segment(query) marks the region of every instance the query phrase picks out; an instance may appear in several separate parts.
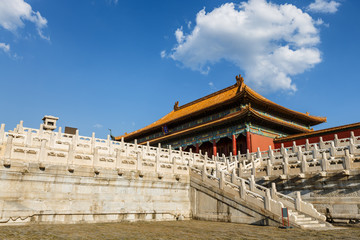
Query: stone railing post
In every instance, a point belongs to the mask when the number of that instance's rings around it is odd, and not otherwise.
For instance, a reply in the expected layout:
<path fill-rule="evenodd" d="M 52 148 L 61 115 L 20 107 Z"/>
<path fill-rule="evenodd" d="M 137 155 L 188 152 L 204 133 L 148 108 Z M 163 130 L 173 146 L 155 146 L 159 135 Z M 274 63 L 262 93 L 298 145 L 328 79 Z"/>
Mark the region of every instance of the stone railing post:
<path fill-rule="evenodd" d="M 280 153 L 283 154 L 284 154 L 284 152 L 285 148 L 283 143 L 281 143 Z"/>
<path fill-rule="evenodd" d="M 270 202 L 271 198 L 270 189 L 266 189 L 265 193 L 264 204 L 264 208 L 267 210 L 271 211 L 271 206 Z"/>
<path fill-rule="evenodd" d="M 6 167 L 10 167 L 11 163 L 11 155 L 13 144 L 13 140 L 14 136 L 12 135 L 8 135 L 8 136 L 7 140 L 4 154 L 3 165 Z"/>
<path fill-rule="evenodd" d="M 319 140 L 319 148 L 321 149 L 325 149 L 326 147 L 322 137 L 320 137 Z"/>
<path fill-rule="evenodd" d="M 306 151 L 310 151 L 310 148 L 309 139 L 306 139 L 305 145 L 305 149 Z"/>
<path fill-rule="evenodd" d="M 160 146 L 159 148 L 158 146 L 157 151 L 155 158 L 155 170 L 157 174 L 159 172 L 160 162 Z"/>
<path fill-rule="evenodd" d="M 289 173 L 289 162 L 288 164 L 289 157 L 287 153 L 287 151 L 288 150 L 284 149 L 283 160 L 283 173 L 284 175 L 288 175 Z"/>
<path fill-rule="evenodd" d="M 329 167 L 328 165 L 328 161 L 326 156 L 326 152 L 324 152 L 326 151 L 322 152 L 322 156 L 321 163 L 322 171 L 326 172 L 326 170 L 327 172 Z"/>
<path fill-rule="evenodd" d="M 40 169 L 41 168 L 45 167 L 44 166 L 44 162 L 46 159 L 46 144 L 47 140 L 46 139 L 42 139 L 41 142 L 41 144 L 40 148 L 38 161 Z"/>
<path fill-rule="evenodd" d="M 271 195 L 272 199 L 276 199 L 277 197 L 276 193 L 277 193 L 276 185 L 273 181 L 271 184 Z"/>
<path fill-rule="evenodd" d="M 303 157 L 301 161 L 301 173 L 306 173 L 308 169 L 308 166 L 307 162 L 306 157 L 304 154 Z"/>
<path fill-rule="evenodd" d="M 254 175 L 251 175 L 249 183 L 250 191 L 254 192 L 255 188 L 255 183 L 256 185 L 255 180 L 255 179 Z"/>
<path fill-rule="evenodd" d="M 340 147 L 340 142 L 338 138 L 338 135 L 336 134 L 334 134 L 334 142 L 333 140 L 335 147 Z"/>
<path fill-rule="evenodd" d="M 317 144 L 314 144 L 314 149 L 312 151 L 313 158 L 316 159 L 318 158 L 319 152 Z"/>
<path fill-rule="evenodd" d="M 238 173 L 239 177 L 242 177 L 243 175 L 243 163 L 241 162 L 239 162 Z"/>
<path fill-rule="evenodd" d="M 344 164 L 343 166 L 345 170 L 350 170 L 351 168 L 351 160 L 352 160 L 348 149 L 346 149 L 345 152 L 344 160 L 343 164 Z"/>
<path fill-rule="evenodd" d="M 69 146 L 68 154 L 67 163 L 67 167 L 68 171 L 73 171 L 74 169 L 73 163 L 74 159 L 74 149 L 72 145 Z"/>
<path fill-rule="evenodd" d="M 3 142 L 5 137 L 5 124 L 1 124 L 0 129 L 0 144 L 1 146 Z"/>
<path fill-rule="evenodd" d="M 137 166 L 137 171 L 141 171 L 142 169 L 142 162 L 141 153 L 140 152 L 136 152 L 137 156 L 137 164 L 136 168 Z"/>
<path fill-rule="evenodd" d="M 334 141 L 331 141 L 330 152 L 330 154 L 331 158 L 335 158 L 336 156 L 336 150 Z"/>
<path fill-rule="evenodd" d="M 220 169 L 219 164 L 217 161 L 215 164 L 216 168 L 215 169 L 216 178 L 219 178 L 220 176 Z"/>
<path fill-rule="evenodd" d="M 32 146 L 32 132 L 30 129 L 27 133 L 25 144 L 26 147 Z"/>
<path fill-rule="evenodd" d="M 251 162 L 252 166 L 251 175 L 254 176 L 256 175 L 256 168 L 255 164 L 254 155 L 251 155 Z"/>
<path fill-rule="evenodd" d="M 240 193 L 240 197 L 245 200 L 246 200 L 246 187 L 245 180 L 241 178 L 241 184 Z"/>
<path fill-rule="evenodd" d="M 234 183 L 235 185 L 236 181 L 236 171 L 235 166 L 232 170 L 231 179 L 231 183 Z"/>
<path fill-rule="evenodd" d="M 275 158 L 274 153 L 270 145 L 269 148 L 268 152 L 271 163 L 274 163 L 275 162 Z"/>
<path fill-rule="evenodd" d="M 354 144 L 356 143 L 356 139 L 355 135 L 353 131 L 351 131 L 350 134 L 350 139 L 352 139 Z M 0 141 L 0 143 L 1 143 L 1 142 Z"/>
<path fill-rule="evenodd" d="M 296 143 L 297 142 L 293 141 L 292 152 L 295 153 L 297 152 L 297 148 Z"/>
<path fill-rule="evenodd" d="M 225 186 L 225 176 L 224 171 L 220 171 L 219 187 L 219 188 L 223 190 Z"/>
<path fill-rule="evenodd" d="M 272 175 L 273 165 L 270 159 L 268 159 L 267 162 L 266 168 L 266 172 L 267 176 L 271 176 Z"/>
<path fill-rule="evenodd" d="M 299 145 L 298 148 L 297 155 L 298 161 L 302 161 L 303 157 L 303 153 L 301 148 Z"/>
<path fill-rule="evenodd" d="M 351 154 L 355 154 L 356 151 L 355 142 L 353 138 L 350 138 L 349 141 L 349 153 Z"/>
<path fill-rule="evenodd" d="M 116 169 L 119 171 L 120 170 L 122 165 L 121 154 L 121 149 L 117 148 L 119 149 L 115 149 L 116 153 Z"/>
<path fill-rule="evenodd" d="M 247 161 L 251 162 L 249 161 L 251 161 L 251 156 L 249 150 L 250 149 L 247 149 L 246 156 Z"/>
<path fill-rule="evenodd" d="M 205 163 L 203 166 L 202 175 L 202 180 L 204 183 L 207 178 L 207 171 Z"/>
<path fill-rule="evenodd" d="M 98 166 L 99 168 L 99 149 L 97 146 L 94 150 L 93 161 L 93 168 L 95 173 L 99 173 Z"/>
<path fill-rule="evenodd" d="M 301 197 L 300 191 L 297 191 L 296 193 L 295 206 L 295 210 L 300 211 L 301 211 L 301 200 L 302 202 Z"/>

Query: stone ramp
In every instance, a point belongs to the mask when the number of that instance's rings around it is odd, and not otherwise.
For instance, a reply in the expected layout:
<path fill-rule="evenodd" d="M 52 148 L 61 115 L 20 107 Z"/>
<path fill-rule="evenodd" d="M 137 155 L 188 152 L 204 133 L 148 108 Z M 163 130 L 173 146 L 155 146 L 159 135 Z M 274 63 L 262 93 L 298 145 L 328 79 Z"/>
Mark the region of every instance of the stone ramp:
<path fill-rule="evenodd" d="M 253 178 L 250 181 L 222 171 L 216 171 L 214 176 L 207 173 L 205 164 L 202 170 L 191 168 L 190 173 L 192 212 L 194 218 L 206 220 L 235 222 L 251 224 L 281 226 L 281 209 L 286 206 L 289 210 L 289 218 L 291 226 L 307 229 L 315 229 L 330 228 L 333 226 L 326 222 L 326 217 L 318 212 L 312 205 L 301 200 L 300 193 L 295 199 L 277 192 L 276 189 L 269 189 L 256 184 Z"/>

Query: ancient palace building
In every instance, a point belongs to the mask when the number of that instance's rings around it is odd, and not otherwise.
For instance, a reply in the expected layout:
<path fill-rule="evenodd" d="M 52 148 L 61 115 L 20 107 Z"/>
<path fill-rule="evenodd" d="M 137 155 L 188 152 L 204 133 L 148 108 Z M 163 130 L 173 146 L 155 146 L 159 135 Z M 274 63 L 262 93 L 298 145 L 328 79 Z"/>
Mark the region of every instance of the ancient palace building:
<path fill-rule="evenodd" d="M 312 126 L 325 122 L 327 118 L 313 116 L 288 109 L 273 102 L 265 98 L 247 86 L 240 74 L 236 79 L 236 84 L 181 106 L 176 102 L 172 111 L 160 119 L 149 125 L 143 128 L 123 136 L 114 138 L 119 141 L 123 137 L 126 142 L 135 141 L 137 138 L 137 143 L 155 145 L 159 143 L 163 145 L 171 145 L 172 148 L 190 150 L 194 152 L 206 152 L 210 155 L 223 154 L 228 155 L 231 153 L 235 156 L 239 151 L 244 154 L 248 148 L 250 152 L 255 152 L 259 146 L 261 151 L 268 149 L 269 145 L 274 146 L 273 138 L 284 137 L 295 134 L 312 132 Z"/>

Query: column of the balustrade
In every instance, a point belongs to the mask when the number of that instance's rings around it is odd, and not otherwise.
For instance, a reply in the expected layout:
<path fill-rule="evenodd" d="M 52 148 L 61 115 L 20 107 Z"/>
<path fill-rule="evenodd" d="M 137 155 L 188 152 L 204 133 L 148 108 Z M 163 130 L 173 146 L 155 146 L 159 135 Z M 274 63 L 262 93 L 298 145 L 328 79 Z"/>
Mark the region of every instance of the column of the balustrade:
<path fill-rule="evenodd" d="M 308 165 L 306 160 L 306 156 L 304 155 L 302 156 L 301 165 L 301 173 L 306 173 L 308 169 Z"/>
<path fill-rule="evenodd" d="M 277 192 L 276 185 L 273 181 L 271 184 L 271 195 L 272 199 L 275 199 L 276 201 L 277 197 Z"/>
<path fill-rule="evenodd" d="M 328 166 L 328 161 L 326 156 L 326 152 L 325 151 L 323 152 L 322 153 L 321 163 L 322 171 L 326 172 L 327 170 L 328 172 L 329 164 Z"/>
<path fill-rule="evenodd" d="M 256 153 L 258 160 L 259 158 L 261 162 L 262 158 L 262 153 L 261 155 L 260 147 L 257 148 L 257 153 Z"/>
<path fill-rule="evenodd" d="M 336 134 L 334 134 L 334 143 L 335 147 L 339 147 L 340 146 L 340 142 L 338 138 L 338 135 Z"/>
<path fill-rule="evenodd" d="M 251 175 L 249 183 L 250 191 L 254 192 L 255 190 L 255 184 L 256 184 L 254 175 Z"/>
<path fill-rule="evenodd" d="M 319 148 L 321 149 L 325 149 L 326 147 L 322 137 L 320 137 L 319 140 Z"/>
<path fill-rule="evenodd" d="M 344 159 L 343 166 L 345 170 L 350 170 L 351 168 L 351 160 L 352 160 L 348 149 L 345 150 L 345 155 Z"/>
<path fill-rule="evenodd" d="M 289 165 L 288 160 L 289 162 L 289 156 L 286 149 L 284 149 L 283 158 L 283 173 L 284 175 L 288 175 L 289 173 Z"/>
<path fill-rule="evenodd" d="M 5 124 L 1 124 L 0 129 L 0 145 L 4 142 L 5 136 Z"/>
<path fill-rule="evenodd" d="M 272 164 L 275 162 L 275 158 L 274 153 L 270 145 L 269 146 L 268 154 L 270 159 L 270 160 Z"/>
<path fill-rule="evenodd" d="M 247 149 L 246 155 L 246 159 L 249 161 L 251 161 L 251 155 L 249 151 L 249 149 Z"/>
<path fill-rule="evenodd" d="M 204 159 L 204 165 L 207 165 L 208 163 L 208 157 L 207 152 L 205 152 Z"/>
<path fill-rule="evenodd" d="M 219 158 L 219 153 L 217 153 L 216 156 L 216 161 L 219 162 L 220 156 Z"/>
<path fill-rule="evenodd" d="M 301 208 L 301 200 L 302 202 L 301 197 L 300 191 L 297 191 L 296 193 L 295 206 L 295 210 L 299 211 L 303 210 Z"/>
<path fill-rule="evenodd" d="M 155 163 L 155 170 L 157 174 L 159 172 L 160 162 L 160 155 L 161 151 L 160 153 L 161 146 L 159 142 L 158 147 L 156 150 Z"/>
<path fill-rule="evenodd" d="M 172 154 L 171 145 L 170 148 L 171 156 L 170 154 L 171 158 L 170 159 L 173 165 L 173 173 L 175 173 L 177 169 L 177 167 L 176 158 L 172 156 Z"/>
<path fill-rule="evenodd" d="M 234 184 L 236 184 L 236 179 L 237 175 L 236 177 L 236 171 L 235 166 L 232 170 L 231 177 L 231 182 Z"/>
<path fill-rule="evenodd" d="M 55 146 L 55 132 L 51 132 L 50 136 L 49 145 L 50 149 L 53 149 Z"/>
<path fill-rule="evenodd" d="M 75 149 L 72 144 L 71 146 L 70 144 L 68 151 L 67 165 L 67 169 L 70 171 L 74 171 L 74 159 Z"/>
<path fill-rule="evenodd" d="M 94 150 L 93 161 L 93 168 L 95 173 L 98 174 L 99 172 L 99 168 L 98 170 L 99 164 L 99 149 L 97 146 Z"/>
<path fill-rule="evenodd" d="M 352 139 L 354 144 L 356 144 L 356 139 L 355 135 L 353 131 L 351 131 L 350 134 L 350 139 Z"/>
<path fill-rule="evenodd" d="M 18 126 L 18 133 L 23 134 L 24 132 L 23 124 L 23 120 L 21 120 Z"/>
<path fill-rule="evenodd" d="M 205 164 L 203 165 L 202 174 L 202 181 L 205 181 L 207 178 L 207 169 Z"/>
<path fill-rule="evenodd" d="M 224 171 L 220 171 L 219 187 L 220 189 L 224 189 L 225 185 L 225 176 Z"/>
<path fill-rule="evenodd" d="M 240 162 L 241 158 L 241 152 L 239 150 L 238 153 L 236 157 L 237 157 L 238 162 Z"/>
<path fill-rule="evenodd" d="M 45 167 L 44 163 L 46 160 L 46 144 L 47 140 L 42 138 L 41 143 L 39 154 L 38 160 L 39 166 L 40 168 L 44 168 Z"/>
<path fill-rule="evenodd" d="M 169 162 L 172 163 L 172 150 L 171 145 L 168 145 L 169 152 L 168 156 L 169 154 Z"/>
<path fill-rule="evenodd" d="M 138 150 L 138 146 L 137 139 L 135 139 L 134 142 L 135 151 L 137 152 Z"/>
<path fill-rule="evenodd" d="M 76 146 L 76 148 L 79 141 L 79 130 L 77 129 L 75 133 L 75 134 L 72 139 L 73 139 L 72 142 L 72 144 Z"/>
<path fill-rule="evenodd" d="M 305 146 L 305 150 L 307 151 L 311 150 L 310 149 L 309 139 L 306 139 Z"/>
<path fill-rule="evenodd" d="M 336 150 L 334 141 L 331 141 L 330 144 L 330 154 L 331 158 L 335 158 L 336 156 Z"/>
<path fill-rule="evenodd" d="M 293 141 L 292 149 L 291 149 L 293 153 L 296 153 L 297 152 L 297 148 L 296 143 L 297 142 Z"/>
<path fill-rule="evenodd" d="M 136 152 L 137 158 L 136 169 L 139 171 L 143 170 L 142 169 L 142 162 L 141 153 L 140 152 Z"/>
<path fill-rule="evenodd" d="M 116 151 L 116 169 L 119 171 L 117 172 L 122 171 L 122 166 L 121 153 L 121 149 L 115 149 Z"/>
<path fill-rule="evenodd" d="M 251 155 L 251 162 L 252 166 L 251 175 L 254 176 L 256 175 L 256 167 L 255 162 L 254 155 Z"/>
<path fill-rule="evenodd" d="M 95 132 L 92 132 L 91 143 L 91 153 L 94 153 L 96 146 Z"/>
<path fill-rule="evenodd" d="M 273 165 L 271 160 L 269 159 L 268 158 L 266 168 L 266 172 L 267 176 L 271 176 L 273 171 Z"/>
<path fill-rule="evenodd" d="M 298 161 L 302 161 L 304 155 L 303 154 L 302 150 L 300 146 L 298 146 L 297 156 L 298 160 Z M 306 159 L 306 156 L 305 157 Z"/>
<path fill-rule="evenodd" d="M 215 165 L 216 163 L 215 168 L 215 174 L 216 178 L 219 178 L 220 176 L 220 168 L 218 163 L 216 161 Z"/>
<path fill-rule="evenodd" d="M 238 169 L 238 173 L 239 177 L 242 177 L 243 175 L 243 165 L 244 167 L 243 163 L 240 162 L 239 165 Z"/>
<path fill-rule="evenodd" d="M 356 148 L 355 143 L 353 138 L 350 138 L 349 141 L 349 153 L 351 154 L 355 154 L 356 150 Z"/>
<path fill-rule="evenodd" d="M 281 143 L 280 153 L 283 154 L 284 152 L 284 150 L 285 148 L 283 143 Z"/>
<path fill-rule="evenodd" d="M 43 136 L 44 129 L 43 128 L 43 124 L 40 124 L 40 126 L 38 134 L 39 139 L 41 139 Z"/>
<path fill-rule="evenodd" d="M 11 165 L 11 155 L 13 144 L 13 137 L 14 139 L 13 135 L 8 135 L 8 136 L 7 140 L 4 154 L 3 165 L 6 167 L 10 167 Z"/>
<path fill-rule="evenodd" d="M 270 205 L 271 196 L 270 189 L 266 189 L 265 191 L 264 206 L 265 209 L 271 211 L 271 203 Z"/>
<path fill-rule="evenodd" d="M 242 199 L 246 200 L 246 187 L 245 180 L 241 178 L 240 180 L 241 180 L 240 196 Z"/>
<path fill-rule="evenodd" d="M 32 134 L 33 134 L 31 130 L 30 129 L 27 133 L 25 144 L 26 147 L 28 147 L 32 145 Z"/>
<path fill-rule="evenodd" d="M 314 160 L 317 159 L 319 154 L 319 150 L 317 144 L 314 144 L 314 147 L 312 151 L 313 158 Z"/>

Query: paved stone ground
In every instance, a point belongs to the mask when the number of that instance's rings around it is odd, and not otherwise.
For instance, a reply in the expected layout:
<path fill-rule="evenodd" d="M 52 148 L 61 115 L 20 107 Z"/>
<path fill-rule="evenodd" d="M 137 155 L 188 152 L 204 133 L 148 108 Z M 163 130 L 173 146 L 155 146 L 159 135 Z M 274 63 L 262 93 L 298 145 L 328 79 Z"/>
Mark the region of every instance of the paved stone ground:
<path fill-rule="evenodd" d="M 360 227 L 344 228 L 334 230 L 320 231 L 315 231 L 296 229 L 280 229 L 275 227 L 261 226 L 255 226 L 240 224 L 217 222 L 193 221 L 179 221 L 175 222 L 147 222 L 125 223 L 89 224 L 59 225 L 40 225 L 16 226 L 4 226 L 0 227 L 0 240 L 45 239 L 67 239 L 65 240 L 102 239 L 183 239 L 263 239 L 343 239 L 360 239 Z"/>

